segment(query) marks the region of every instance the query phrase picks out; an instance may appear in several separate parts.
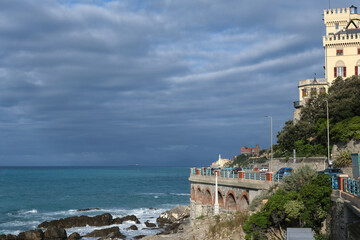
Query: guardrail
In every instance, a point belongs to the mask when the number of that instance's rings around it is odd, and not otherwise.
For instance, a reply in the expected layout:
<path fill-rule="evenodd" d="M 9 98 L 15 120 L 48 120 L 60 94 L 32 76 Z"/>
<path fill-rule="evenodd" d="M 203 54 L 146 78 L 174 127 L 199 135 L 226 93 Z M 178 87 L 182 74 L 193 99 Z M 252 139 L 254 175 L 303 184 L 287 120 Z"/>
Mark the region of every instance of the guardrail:
<path fill-rule="evenodd" d="M 253 169 L 249 169 L 248 171 L 238 171 L 230 169 L 226 169 L 216 170 L 208 168 L 191 168 L 191 175 L 197 175 L 211 177 L 215 177 L 215 175 L 218 171 L 218 176 L 221 178 L 227 178 L 242 179 L 258 181 L 267 181 L 280 182 L 284 176 L 282 175 L 277 175 L 270 172 L 260 172 Z M 348 175 L 340 174 L 331 177 L 331 183 L 333 189 L 337 189 L 341 191 L 346 192 L 355 196 L 360 197 L 360 180 L 358 179 L 349 178 Z"/>
<path fill-rule="evenodd" d="M 221 169 L 217 170 L 208 168 L 191 168 L 191 175 L 208 176 L 208 177 L 215 176 L 216 172 L 218 172 L 218 176 L 221 178 L 232 178 L 252 180 L 261 181 L 270 181 L 279 182 L 282 180 L 283 176 L 274 174 L 271 172 L 260 172 L 256 169 L 250 169 L 248 168 L 243 170 L 248 170 L 246 171 L 238 171 L 231 169 Z"/>
<path fill-rule="evenodd" d="M 359 185 L 359 179 L 356 179 L 350 178 L 346 175 L 340 174 L 341 175 L 333 176 L 332 176 L 331 180 L 333 189 L 337 189 L 341 191 L 346 192 L 350 194 L 358 197 L 360 196 Z"/>

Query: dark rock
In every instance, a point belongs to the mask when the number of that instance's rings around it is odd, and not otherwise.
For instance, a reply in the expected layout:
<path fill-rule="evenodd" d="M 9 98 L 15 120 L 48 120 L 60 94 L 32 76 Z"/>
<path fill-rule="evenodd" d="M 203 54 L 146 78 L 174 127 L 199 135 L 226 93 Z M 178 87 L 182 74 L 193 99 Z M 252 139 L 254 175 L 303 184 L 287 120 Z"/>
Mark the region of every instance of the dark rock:
<path fill-rule="evenodd" d="M 138 230 L 138 227 L 136 225 L 132 225 L 128 228 L 126 229 L 130 230 Z"/>
<path fill-rule="evenodd" d="M 54 227 L 48 227 L 44 234 L 44 240 L 63 240 L 67 239 L 67 235 L 65 230 L 64 228 Z"/>
<path fill-rule="evenodd" d="M 146 227 L 148 227 L 153 228 L 157 226 L 155 225 L 157 224 L 151 223 L 148 221 L 145 222 Z"/>
<path fill-rule="evenodd" d="M 44 236 L 44 234 L 42 230 L 38 229 L 36 230 L 32 230 L 24 232 L 22 232 L 18 235 L 16 239 L 19 240 L 43 240 Z"/>
<path fill-rule="evenodd" d="M 89 211 L 96 210 L 100 210 L 100 208 L 86 208 L 84 209 L 78 209 L 77 211 L 81 212 L 84 211 Z"/>
<path fill-rule="evenodd" d="M 71 234 L 70 234 L 68 238 L 66 239 L 69 240 L 76 240 L 81 239 L 81 237 L 79 233 L 75 232 Z"/>
<path fill-rule="evenodd" d="M 65 218 L 48 222 L 46 221 L 42 223 L 37 227 L 41 228 L 58 227 L 64 228 L 81 227 L 87 226 L 85 225 L 94 226 L 104 226 L 111 225 L 113 221 L 112 216 L 108 213 L 104 213 L 106 214 L 98 215 L 93 217 L 85 216 L 77 216 Z"/>
<path fill-rule="evenodd" d="M 134 215 L 130 215 L 120 218 L 116 218 L 113 220 L 113 224 L 121 224 L 126 221 L 134 221 L 135 223 L 140 224 L 140 222 L 136 216 Z"/>
<path fill-rule="evenodd" d="M 17 236 L 16 235 L 8 234 L 7 233 L 6 238 L 8 240 L 16 240 L 17 238 Z"/>
<path fill-rule="evenodd" d="M 179 228 L 181 225 L 181 223 L 179 222 L 175 222 L 177 223 L 173 223 L 169 225 L 167 225 L 164 231 L 164 234 L 170 234 L 177 233 Z"/>
<path fill-rule="evenodd" d="M 132 238 L 134 239 L 141 239 L 145 237 L 147 235 L 138 235 L 134 237 Z"/>
<path fill-rule="evenodd" d="M 113 239 L 117 238 L 124 239 L 126 238 L 120 231 L 118 227 L 111 227 L 113 228 L 109 228 L 103 229 L 95 230 L 92 232 L 85 235 L 84 237 L 99 237 L 104 240 L 107 239 Z"/>
<path fill-rule="evenodd" d="M 8 234 L 7 235 L 3 234 L 4 235 L 0 235 L 0 240 L 16 240 L 17 236 L 16 235 Z"/>
<path fill-rule="evenodd" d="M 156 220 L 158 224 L 159 227 L 163 227 L 165 225 L 169 225 L 180 221 L 190 216 L 190 207 L 188 206 L 178 206 L 161 214 Z"/>

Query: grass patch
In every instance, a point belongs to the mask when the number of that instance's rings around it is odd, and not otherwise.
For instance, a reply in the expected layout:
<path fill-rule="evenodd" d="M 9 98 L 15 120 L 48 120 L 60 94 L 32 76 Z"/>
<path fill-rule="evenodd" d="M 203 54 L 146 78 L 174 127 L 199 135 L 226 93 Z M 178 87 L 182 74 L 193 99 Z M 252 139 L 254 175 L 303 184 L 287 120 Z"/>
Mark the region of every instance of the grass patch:
<path fill-rule="evenodd" d="M 221 219 L 220 215 L 216 215 L 215 218 L 215 224 L 210 226 L 209 229 L 209 236 L 214 237 L 218 234 L 220 234 L 224 232 L 230 232 L 236 229 L 237 228 L 241 228 L 247 220 L 249 216 L 248 216 L 247 212 L 236 212 L 236 213 L 229 217 L 225 219 Z"/>

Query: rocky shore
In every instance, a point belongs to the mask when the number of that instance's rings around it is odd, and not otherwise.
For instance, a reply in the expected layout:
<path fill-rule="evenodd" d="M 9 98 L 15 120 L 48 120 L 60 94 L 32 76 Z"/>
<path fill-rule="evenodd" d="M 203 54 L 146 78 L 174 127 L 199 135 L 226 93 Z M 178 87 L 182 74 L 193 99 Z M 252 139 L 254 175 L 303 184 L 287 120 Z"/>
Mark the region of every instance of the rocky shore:
<path fill-rule="evenodd" d="M 6 234 L 8 235 L 0 235 L 0 240 L 75 240 L 83 238 L 94 238 L 103 240 L 108 239 L 126 239 L 126 236 L 120 232 L 119 225 L 120 225 L 126 222 L 131 222 L 135 223 L 126 229 L 128 230 L 135 231 L 139 230 L 136 224 L 140 224 L 139 220 L 134 214 L 119 218 L 114 218 L 110 213 L 105 213 L 103 214 L 91 217 L 85 215 L 69 217 L 51 221 L 46 221 L 39 224 L 35 230 L 31 230 L 19 233 L 18 235 Z M 163 213 L 156 219 L 156 223 L 153 223 L 148 220 L 144 222 L 146 228 L 157 229 L 161 229 L 160 235 L 162 234 L 166 235 L 167 234 L 177 233 L 179 229 L 184 228 L 181 226 L 189 224 L 189 219 L 190 211 L 188 206 L 179 206 Z M 88 226 L 94 226 L 100 228 L 81 236 L 79 233 L 75 232 L 69 235 L 67 234 L 66 229 L 80 227 L 85 227 Z M 144 235 L 137 235 L 131 239 L 141 239 L 145 237 Z M 84 212 L 93 209 L 79 209 L 78 212 Z"/>

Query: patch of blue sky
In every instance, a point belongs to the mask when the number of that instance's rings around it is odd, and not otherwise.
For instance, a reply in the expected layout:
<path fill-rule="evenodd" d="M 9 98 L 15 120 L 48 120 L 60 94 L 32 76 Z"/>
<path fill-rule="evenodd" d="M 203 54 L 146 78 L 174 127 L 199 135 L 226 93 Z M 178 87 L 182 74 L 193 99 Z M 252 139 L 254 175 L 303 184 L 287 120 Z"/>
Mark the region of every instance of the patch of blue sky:
<path fill-rule="evenodd" d="M 69 7 L 80 4 L 91 5 L 101 6 L 105 6 L 110 3 L 120 3 L 124 6 L 130 11 L 137 11 L 145 9 L 147 6 L 147 1 L 139 0 L 90 0 L 58 0 L 58 2 L 62 5 L 68 6 Z"/>

